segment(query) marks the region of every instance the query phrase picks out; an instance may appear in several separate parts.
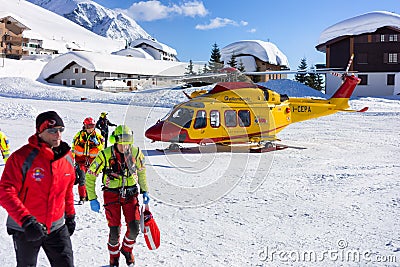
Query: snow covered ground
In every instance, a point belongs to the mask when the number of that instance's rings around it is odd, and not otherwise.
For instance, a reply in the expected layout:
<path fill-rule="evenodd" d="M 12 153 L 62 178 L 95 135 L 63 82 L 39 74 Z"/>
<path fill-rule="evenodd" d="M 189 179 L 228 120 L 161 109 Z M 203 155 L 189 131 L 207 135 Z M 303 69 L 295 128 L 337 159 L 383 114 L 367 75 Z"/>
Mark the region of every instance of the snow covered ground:
<path fill-rule="evenodd" d="M 155 148 L 166 147 L 164 143 L 152 143 L 144 137 L 144 131 L 168 112 L 169 108 L 186 97 L 178 90 L 151 90 L 134 93 L 106 93 L 88 89 L 68 88 L 36 82 L 42 62 L 7 61 L 4 68 L 0 68 L 0 128 L 9 136 L 12 151 L 26 143 L 28 137 L 34 132 L 35 118 L 42 111 L 55 110 L 63 117 L 66 125 L 64 140 L 71 142 L 74 134 L 81 128 L 83 119 L 89 115 L 97 119 L 101 111 L 109 112 L 109 119 L 115 123 L 126 123 L 134 130 L 136 143 L 145 152 L 152 211 L 161 231 L 162 246 L 156 251 L 148 250 L 141 234 L 134 250 L 138 266 L 360 266 L 398 266 L 400 262 L 400 191 L 399 134 L 400 102 L 398 97 L 386 98 L 357 98 L 350 101 L 352 108 L 370 107 L 366 113 L 344 113 L 291 125 L 279 134 L 282 143 L 307 149 L 289 149 L 264 154 L 230 153 L 174 154 L 166 156 L 156 152 Z M 98 214 L 91 211 L 89 204 L 76 206 L 77 228 L 72 238 L 76 266 L 103 266 L 108 264 L 107 240 L 108 230 L 104 213 Z M 4 227 L 0 227 L 0 258 L 3 266 L 16 266 L 11 240 Z M 37 266 L 50 266 L 42 250 Z M 0 208 L 0 224 L 5 225 L 7 213 Z M 100 186 L 98 191 L 101 201 Z"/>

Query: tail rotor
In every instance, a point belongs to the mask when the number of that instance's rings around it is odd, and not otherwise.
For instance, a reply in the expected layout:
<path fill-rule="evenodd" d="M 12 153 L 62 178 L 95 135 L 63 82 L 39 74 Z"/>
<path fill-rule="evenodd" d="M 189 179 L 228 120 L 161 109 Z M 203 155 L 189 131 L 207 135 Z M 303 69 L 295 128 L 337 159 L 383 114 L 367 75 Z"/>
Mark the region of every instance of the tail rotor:
<path fill-rule="evenodd" d="M 348 62 L 347 66 L 344 72 L 345 73 L 331 72 L 329 73 L 334 76 L 339 77 L 344 81 L 346 76 L 347 76 L 351 66 L 353 62 L 354 57 L 354 53 L 352 53 L 350 58 Z"/>

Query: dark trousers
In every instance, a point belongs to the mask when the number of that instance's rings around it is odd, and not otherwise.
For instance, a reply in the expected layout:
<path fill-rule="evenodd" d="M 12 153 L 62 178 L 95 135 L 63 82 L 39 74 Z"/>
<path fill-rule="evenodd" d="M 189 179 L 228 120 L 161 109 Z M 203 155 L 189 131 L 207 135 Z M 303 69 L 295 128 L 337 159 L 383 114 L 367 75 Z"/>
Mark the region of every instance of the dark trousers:
<path fill-rule="evenodd" d="M 42 247 L 51 265 L 55 267 L 74 267 L 72 246 L 69 233 L 65 225 L 58 229 L 40 240 L 31 242 L 27 241 L 23 232 L 16 231 L 13 234 L 14 248 L 16 253 L 17 267 L 32 267 L 37 265 L 37 259 L 40 248 Z"/>

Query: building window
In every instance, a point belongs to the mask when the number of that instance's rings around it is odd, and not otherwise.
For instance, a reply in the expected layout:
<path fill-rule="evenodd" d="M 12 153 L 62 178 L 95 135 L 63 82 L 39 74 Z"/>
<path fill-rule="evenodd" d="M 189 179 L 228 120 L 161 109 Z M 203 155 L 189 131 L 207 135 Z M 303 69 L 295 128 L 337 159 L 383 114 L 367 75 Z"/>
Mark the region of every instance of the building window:
<path fill-rule="evenodd" d="M 359 84 L 360 85 L 368 85 L 368 75 L 360 75 L 362 74 L 358 75 L 358 78 L 362 79 L 361 80 Z"/>
<path fill-rule="evenodd" d="M 236 111 L 232 110 L 228 110 L 226 111 L 225 112 L 225 125 L 228 127 L 236 127 L 237 123 L 237 120 Z"/>
<path fill-rule="evenodd" d="M 84 68 L 82 68 L 81 71 L 82 73 L 86 73 L 86 69 Z"/>
<path fill-rule="evenodd" d="M 220 115 L 219 111 L 216 110 L 212 110 L 210 113 L 210 123 L 211 127 L 216 128 L 220 126 Z"/>
<path fill-rule="evenodd" d="M 396 53 L 389 53 L 388 56 L 388 63 L 398 63 L 398 54 Z"/>
<path fill-rule="evenodd" d="M 78 68 L 74 68 L 74 73 L 79 73 L 79 69 Z"/>
<path fill-rule="evenodd" d="M 387 77 L 387 85 L 395 85 L 395 75 L 393 74 L 388 74 Z"/>
<path fill-rule="evenodd" d="M 366 53 L 359 53 L 357 56 L 357 64 L 368 64 L 368 54 Z"/>
<path fill-rule="evenodd" d="M 398 62 L 399 57 L 399 53 L 384 53 L 383 63 L 384 62 L 386 64 L 397 64 Z"/>
<path fill-rule="evenodd" d="M 207 123 L 206 121 L 207 121 L 206 115 L 206 111 L 202 110 L 199 110 L 196 115 L 195 121 L 194 124 L 194 128 L 196 129 L 205 128 Z"/>
<path fill-rule="evenodd" d="M 239 112 L 238 110 L 239 122 L 239 126 L 243 127 L 247 127 L 250 126 L 250 111 L 248 110 L 240 110 Z"/>
<path fill-rule="evenodd" d="M 385 35 L 381 34 L 383 35 L 380 35 L 380 40 L 381 42 L 385 42 Z"/>
<path fill-rule="evenodd" d="M 86 79 L 81 79 L 81 85 L 84 86 L 86 85 Z"/>
<path fill-rule="evenodd" d="M 75 79 L 71 79 L 70 81 L 70 85 L 73 86 L 75 86 L 76 82 Z"/>
<path fill-rule="evenodd" d="M 390 34 L 389 37 L 389 42 L 397 42 L 398 40 L 398 35 L 396 34 Z"/>
<path fill-rule="evenodd" d="M 67 84 L 67 80 L 66 79 L 62 79 L 61 84 L 62 82 L 62 85 L 66 86 Z"/>

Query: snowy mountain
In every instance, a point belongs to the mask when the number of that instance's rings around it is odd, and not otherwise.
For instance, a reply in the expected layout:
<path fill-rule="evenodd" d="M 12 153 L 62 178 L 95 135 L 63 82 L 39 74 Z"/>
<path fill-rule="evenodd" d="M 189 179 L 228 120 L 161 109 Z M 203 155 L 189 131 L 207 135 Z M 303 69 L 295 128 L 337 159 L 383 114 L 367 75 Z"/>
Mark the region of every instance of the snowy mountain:
<path fill-rule="evenodd" d="M 131 18 L 122 13 L 104 7 L 92 1 L 72 0 L 66 0 L 62 1 L 56 0 L 26 0 L 28 1 L 60 15 L 97 34 L 112 39 L 121 39 L 129 41 L 127 42 L 140 38 L 151 39 L 151 36 Z"/>

